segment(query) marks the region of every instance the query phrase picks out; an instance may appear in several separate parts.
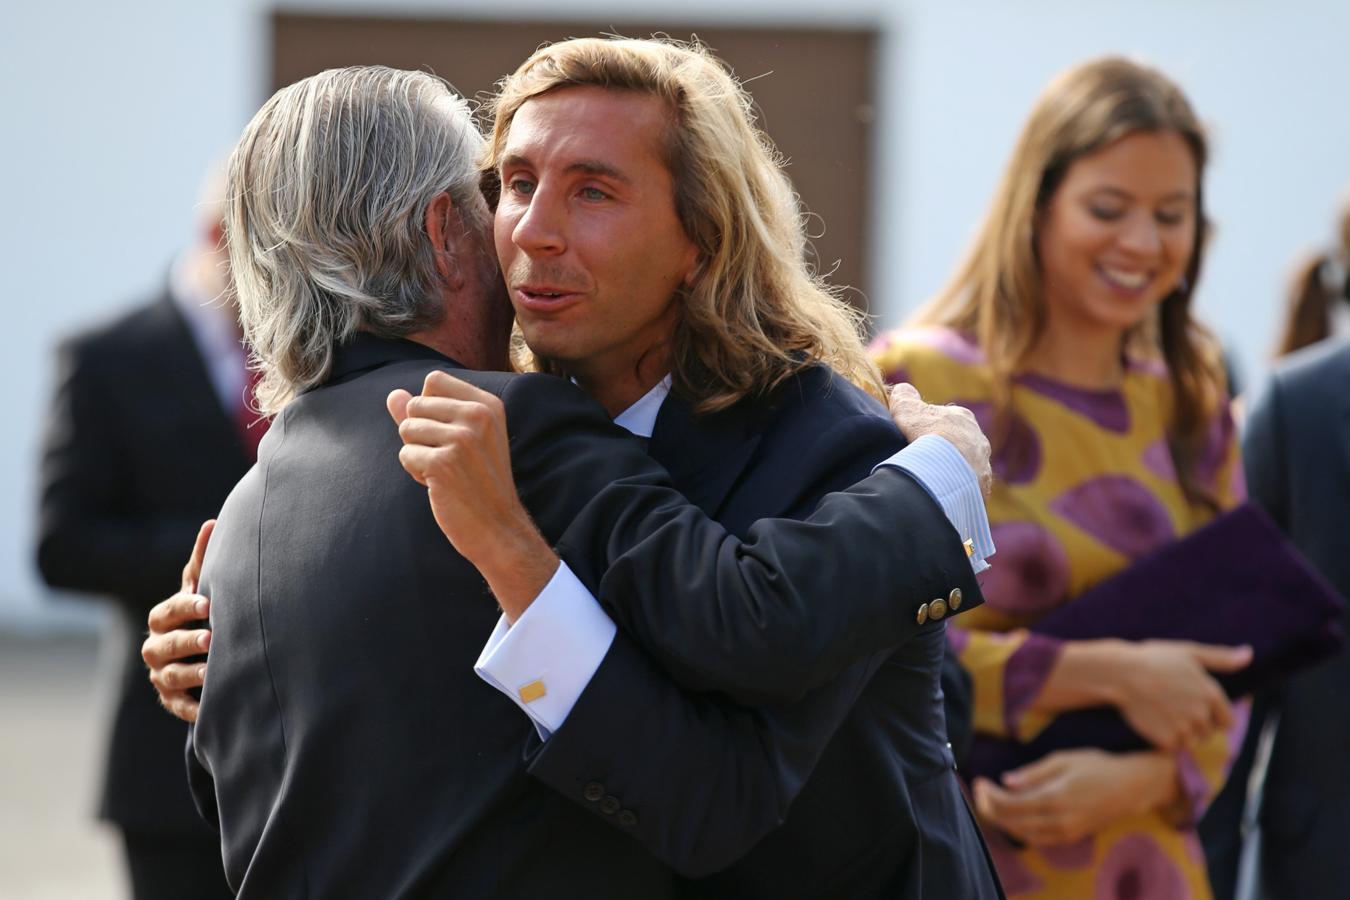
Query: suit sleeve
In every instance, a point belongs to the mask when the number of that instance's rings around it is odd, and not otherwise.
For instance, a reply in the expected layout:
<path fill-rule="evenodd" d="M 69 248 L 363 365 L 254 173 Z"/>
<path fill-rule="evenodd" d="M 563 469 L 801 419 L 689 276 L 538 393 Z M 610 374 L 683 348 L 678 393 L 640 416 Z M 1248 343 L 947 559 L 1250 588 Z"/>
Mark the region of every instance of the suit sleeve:
<path fill-rule="evenodd" d="M 721 695 L 684 691 L 621 631 L 617 634 L 608 654 L 560 729 L 542 744 L 532 736 L 527 761 L 530 774 L 613 826 L 630 833 L 662 861 L 686 877 L 702 877 L 724 869 L 751 850 L 759 840 L 782 823 L 828 743 L 887 654 L 875 654 L 793 703 L 744 708 Z"/>
<path fill-rule="evenodd" d="M 58 389 L 43 448 L 37 558 L 44 580 L 53 587 L 110 594 L 126 603 L 126 598 L 158 597 L 175 585 L 200 523 L 183 517 L 138 515 L 126 486 L 128 450 L 116 417 L 127 401 L 112 394 L 118 389 L 115 371 L 92 345 L 73 341 L 59 351 Z M 151 604 L 145 603 L 130 612 L 142 619 Z"/>
<path fill-rule="evenodd" d="M 917 631 L 919 606 L 960 586 L 970 608 L 982 602 L 979 588 L 956 532 L 928 493 L 908 475 L 888 467 L 839 492 L 828 494 L 805 520 L 766 519 L 753 524 L 741 541 L 670 488 L 667 474 L 607 421 L 597 424 L 581 414 L 544 434 L 538 433 L 539 416 L 512 415 L 512 409 L 564 408 L 577 399 L 541 396 L 567 387 L 520 378 L 506 394 L 516 478 L 523 498 L 553 494 L 562 482 L 591 498 L 571 514 L 555 548 L 585 585 L 599 585 L 598 597 L 613 617 L 681 685 L 694 690 L 720 690 L 747 704 L 796 699 L 858 661 L 896 645 Z M 840 471 L 858 477 L 894 449 L 894 432 L 882 420 L 861 416 L 837 429 L 816 448 L 803 448 L 804 463 L 836 480 Z M 801 495 L 812 498 L 845 485 L 823 481 Z M 530 462 L 529 445 L 551 448 L 540 466 Z"/>
<path fill-rule="evenodd" d="M 667 660 L 622 631 L 559 731 L 529 753 L 529 772 L 586 809 L 628 831 L 671 867 L 689 876 L 709 875 L 735 861 L 782 821 L 823 750 L 892 646 L 919 628 L 914 612 L 901 606 L 894 587 L 914 563 L 877 550 L 895 546 L 891 530 L 912 522 L 895 508 L 922 500 L 929 508 L 928 526 L 946 528 L 952 551 L 941 578 L 964 577 L 977 598 L 971 567 L 943 514 L 922 489 L 899 471 L 880 472 L 848 491 L 830 495 L 807 521 L 767 520 L 754 525 L 741 542 L 671 491 L 663 475 L 630 438 L 598 442 L 581 422 L 555 416 L 570 401 L 562 397 L 513 397 L 507 389 L 507 412 L 546 408 L 566 427 L 540 431 L 544 417 L 523 415 L 511 441 L 521 495 L 543 529 L 561 513 L 571 522 L 558 546 L 582 579 L 594 583 L 626 557 L 635 592 L 655 591 L 646 608 L 665 617 L 643 627 L 658 630 L 664 622 L 684 629 L 661 645 L 669 658 L 683 661 L 689 679 L 720 671 L 741 693 L 774 679 L 756 667 L 811 668 L 816 685 L 790 689 L 795 702 L 768 702 L 752 709 L 721 693 L 693 692 L 667 672 Z M 717 636 L 719 627 L 729 630 L 704 658 L 690 655 L 678 642 Z M 591 495 L 578 514 L 556 508 L 563 500 L 559 485 Z M 535 440 L 549 463 L 538 473 L 531 458 Z M 805 655 L 780 661 L 774 653 L 823 654 L 825 663 Z M 746 641 L 745 656 L 738 656 L 733 641 Z"/>

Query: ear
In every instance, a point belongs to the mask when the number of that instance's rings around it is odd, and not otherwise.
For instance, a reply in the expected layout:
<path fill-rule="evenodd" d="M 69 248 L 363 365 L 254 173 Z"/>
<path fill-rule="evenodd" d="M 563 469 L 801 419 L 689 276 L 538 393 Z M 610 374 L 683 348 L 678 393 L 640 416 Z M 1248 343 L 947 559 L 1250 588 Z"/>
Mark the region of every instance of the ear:
<path fill-rule="evenodd" d="M 438 272 L 448 288 L 454 290 L 462 286 L 463 280 L 457 254 L 461 251 L 460 240 L 463 230 L 460 218 L 447 192 L 441 192 L 435 196 L 427 206 L 424 223 L 426 233 L 431 244 Z"/>
<path fill-rule="evenodd" d="M 223 220 L 216 219 L 206 229 L 205 239 L 208 246 L 215 250 L 223 251 L 225 248 L 225 233 Z"/>
<path fill-rule="evenodd" d="M 683 262 L 683 275 L 680 282 L 681 288 L 686 290 L 692 288 L 702 274 L 705 267 L 706 259 L 694 243 L 690 240 L 688 251 Z"/>

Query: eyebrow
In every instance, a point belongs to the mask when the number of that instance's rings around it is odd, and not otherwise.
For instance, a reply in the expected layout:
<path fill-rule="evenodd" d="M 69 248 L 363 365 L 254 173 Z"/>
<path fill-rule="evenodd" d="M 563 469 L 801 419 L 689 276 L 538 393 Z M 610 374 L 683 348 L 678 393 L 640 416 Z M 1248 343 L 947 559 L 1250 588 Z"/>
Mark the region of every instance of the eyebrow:
<path fill-rule="evenodd" d="M 1101 186 L 1090 191 L 1088 195 L 1108 194 L 1129 200 L 1134 199 L 1134 195 L 1127 191 L 1111 186 Z M 1182 200 L 1191 201 L 1195 200 L 1195 194 L 1187 189 L 1164 196 L 1161 201 L 1165 203 Z"/>
<path fill-rule="evenodd" d="M 573 162 L 566 167 L 565 171 L 569 173 L 579 173 L 596 176 L 606 177 L 625 184 L 631 184 L 631 179 L 621 171 L 607 162 L 591 159 L 584 159 Z M 501 169 L 520 167 L 531 168 L 532 164 L 528 158 L 521 154 L 511 154 L 504 157 L 499 165 Z"/>

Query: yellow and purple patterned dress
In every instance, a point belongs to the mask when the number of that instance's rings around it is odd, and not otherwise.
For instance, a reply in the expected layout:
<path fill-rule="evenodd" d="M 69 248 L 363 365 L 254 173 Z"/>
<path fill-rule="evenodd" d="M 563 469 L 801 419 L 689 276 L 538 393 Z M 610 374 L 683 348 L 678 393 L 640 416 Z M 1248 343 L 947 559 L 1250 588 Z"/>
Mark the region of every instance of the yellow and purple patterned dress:
<path fill-rule="evenodd" d="M 960 616 L 949 630 L 951 647 L 974 680 L 974 727 L 978 733 L 1029 741 L 1049 723 L 1050 717 L 1027 711 L 1058 656 L 1059 643 L 1025 628 L 1160 545 L 1198 528 L 1213 514 L 1185 499 L 1169 454 L 1164 429 L 1172 400 L 1166 373 L 1159 363 L 1132 362 L 1119 389 L 1099 391 L 1076 388 L 1033 373 L 1013 377 L 1008 438 L 993 460 L 995 485 L 987 504 L 996 553 L 981 581 L 987 604 Z M 1238 705 L 1235 728 L 1177 756 L 1189 815 L 1182 825 L 1158 812 L 1121 821 L 1075 844 L 1046 849 L 1018 849 L 1001 834 L 985 833 L 1008 897 L 1065 900 L 1201 900 L 1212 897 L 1194 824 L 1221 786 L 1245 731 L 1245 705 Z M 871 353 L 889 382 L 910 381 L 929 402 L 958 404 L 972 409 L 987 433 L 991 431 L 993 390 L 981 351 L 970 339 L 949 329 L 909 329 L 880 336 Z M 1245 489 L 1233 423 L 1226 411 L 1214 421 L 1196 473 L 1198 482 L 1227 508 L 1244 499 Z"/>

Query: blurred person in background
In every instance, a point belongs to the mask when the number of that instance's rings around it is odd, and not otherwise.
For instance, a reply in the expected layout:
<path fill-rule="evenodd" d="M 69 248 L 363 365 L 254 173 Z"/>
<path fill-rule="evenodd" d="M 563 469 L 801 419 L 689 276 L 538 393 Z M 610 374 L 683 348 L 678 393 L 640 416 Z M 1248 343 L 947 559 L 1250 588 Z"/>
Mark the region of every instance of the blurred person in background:
<path fill-rule="evenodd" d="M 1202 194 L 1207 138 L 1182 92 L 1163 74 L 1120 58 L 1105 58 L 1073 68 L 1052 81 L 1031 112 L 973 248 L 947 287 L 915 317 L 912 328 L 880 336 L 872 349 L 889 381 L 911 381 L 928 401 L 972 407 L 992 442 L 995 486 L 987 504 L 999 558 L 982 583 L 988 602 L 949 631 L 951 647 L 973 679 L 975 732 L 1027 743 L 1062 711 L 1110 704 L 1157 749 L 1126 754 L 1091 748 L 1058 751 L 1004 775 L 1001 783 L 975 777 L 972 795 L 1009 898 L 1204 899 L 1211 895 L 1194 823 L 1223 781 L 1243 725 L 1211 674 L 1245 667 L 1251 650 L 1162 641 L 1060 641 L 1032 633 L 1028 626 L 1154 549 L 1199 527 L 1243 498 L 1242 472 L 1216 344 L 1189 312 L 1207 231 Z"/>
<path fill-rule="evenodd" d="M 1309 256 L 1298 264 L 1289 289 L 1281 336 L 1275 352 L 1278 358 L 1333 336 L 1350 336 L 1350 192 L 1347 192 L 1340 216 L 1338 241 L 1335 247 Z"/>
<path fill-rule="evenodd" d="M 1350 884 L 1350 776 L 1344 753 L 1350 746 L 1350 655 L 1345 652 L 1256 696 L 1249 734 L 1229 782 L 1201 826 L 1217 898 L 1245 900 L 1304 900 L 1345 896 Z M 1251 496 L 1282 528 L 1294 544 L 1341 594 L 1350 595 L 1350 415 L 1350 338 L 1339 337 L 1297 350 L 1282 360 L 1251 408 L 1243 440 L 1246 474 Z M 1343 235 L 1350 239 L 1350 216 L 1343 220 Z M 1341 624 L 1350 632 L 1349 614 Z M 1347 308 L 1339 294 L 1333 301 Z"/>
<path fill-rule="evenodd" d="M 215 514 L 236 481 L 250 468 L 265 422 L 246 399 L 250 382 L 222 244 L 223 172 L 210 176 L 197 215 L 193 244 L 173 263 L 166 286 L 150 302 L 66 340 L 59 349 L 58 388 L 46 434 L 42 464 L 37 560 L 43 579 L 53 587 L 108 595 L 116 601 L 114 621 L 106 637 L 116 669 L 103 675 L 115 685 L 116 706 L 111 721 L 99 815 L 122 831 L 134 899 L 228 897 L 217 836 L 195 812 L 182 771 L 186 725 L 163 714 L 153 688 L 146 683 L 139 653 L 146 615 L 155 602 L 179 583 L 184 542 L 191 542 L 202 520 Z"/>

